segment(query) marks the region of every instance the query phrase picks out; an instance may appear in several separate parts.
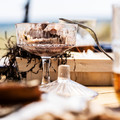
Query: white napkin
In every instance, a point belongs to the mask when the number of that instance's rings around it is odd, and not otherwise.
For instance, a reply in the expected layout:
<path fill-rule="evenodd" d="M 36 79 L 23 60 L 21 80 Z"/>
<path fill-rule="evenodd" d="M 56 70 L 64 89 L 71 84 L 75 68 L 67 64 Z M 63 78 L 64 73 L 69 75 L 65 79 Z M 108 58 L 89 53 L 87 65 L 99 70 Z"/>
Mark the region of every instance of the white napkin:
<path fill-rule="evenodd" d="M 65 98 L 61 96 L 56 95 L 51 93 L 47 94 L 43 94 L 42 97 L 42 101 L 38 102 L 34 102 L 28 105 L 13 113 L 5 117 L 0 119 L 1 120 L 30 120 L 45 113 L 52 113 L 54 115 L 62 115 L 66 112 L 70 112 L 68 111 L 75 112 L 79 112 L 85 109 L 87 105 L 87 100 L 85 98 L 76 96 Z"/>

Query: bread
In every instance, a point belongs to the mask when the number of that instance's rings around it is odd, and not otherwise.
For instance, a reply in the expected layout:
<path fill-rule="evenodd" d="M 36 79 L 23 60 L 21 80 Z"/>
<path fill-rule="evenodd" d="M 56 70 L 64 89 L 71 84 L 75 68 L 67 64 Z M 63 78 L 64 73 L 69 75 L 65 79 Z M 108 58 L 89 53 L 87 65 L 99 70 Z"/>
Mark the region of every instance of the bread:
<path fill-rule="evenodd" d="M 5 84 L 1 84 L 0 87 L 0 104 L 9 103 L 7 104 L 11 103 L 9 104 L 13 103 L 11 104 L 15 103 L 28 102 L 36 100 L 39 100 L 40 98 L 41 92 L 39 90 L 38 86 L 31 86 L 33 87 L 26 86 L 22 84 L 16 83 L 3 83 Z"/>

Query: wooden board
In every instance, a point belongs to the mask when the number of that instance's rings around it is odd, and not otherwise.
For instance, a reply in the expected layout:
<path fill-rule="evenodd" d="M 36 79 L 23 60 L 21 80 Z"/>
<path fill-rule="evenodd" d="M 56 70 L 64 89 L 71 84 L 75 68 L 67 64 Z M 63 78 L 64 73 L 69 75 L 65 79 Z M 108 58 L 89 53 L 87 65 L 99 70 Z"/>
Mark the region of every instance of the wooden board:
<path fill-rule="evenodd" d="M 115 92 L 113 87 L 108 86 L 106 87 L 89 87 L 89 88 L 94 90 L 100 94 L 96 97 L 96 98 L 91 101 L 96 102 L 99 104 L 103 105 L 107 107 L 118 107 L 119 105 L 119 103 L 116 97 Z"/>
<path fill-rule="evenodd" d="M 70 65 L 71 77 L 71 79 L 79 83 L 86 85 L 112 85 L 112 61 L 108 58 L 102 53 L 93 53 L 95 54 L 94 58 L 93 56 L 85 57 L 83 57 L 83 55 L 79 53 L 74 53 L 76 52 L 72 53 L 72 57 L 67 59 L 67 64 Z M 19 57 L 17 60 L 20 71 L 25 71 L 29 69 L 34 65 L 35 61 L 32 61 L 30 65 L 27 67 L 26 68 L 27 62 L 27 60 L 26 59 L 22 59 L 22 61 Z M 28 73 L 27 76 L 27 80 L 36 79 L 37 79 L 41 80 L 42 76 L 42 69 L 38 74 Z M 57 79 L 57 72 L 55 73 L 51 66 L 50 71 L 51 81 L 53 81 Z M 54 59 L 51 59 L 53 68 L 57 71 L 58 67 L 58 61 Z M 35 71 L 37 71 L 39 69 L 39 65 L 37 65 L 34 70 Z M 111 56 L 113 55 L 111 54 L 110 54 Z"/>

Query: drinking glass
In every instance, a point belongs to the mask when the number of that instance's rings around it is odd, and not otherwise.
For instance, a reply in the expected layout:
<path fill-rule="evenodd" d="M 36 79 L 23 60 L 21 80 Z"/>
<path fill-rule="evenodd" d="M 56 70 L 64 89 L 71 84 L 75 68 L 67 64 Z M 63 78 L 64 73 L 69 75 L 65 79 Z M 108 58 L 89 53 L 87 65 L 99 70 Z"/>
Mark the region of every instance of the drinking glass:
<path fill-rule="evenodd" d="M 114 56 L 113 67 L 114 79 L 112 80 L 114 80 L 113 84 L 114 82 L 114 87 L 116 94 L 117 98 L 120 104 L 120 5 L 116 4 L 118 5 L 113 5 L 113 13 L 112 28 L 112 45 Z"/>
<path fill-rule="evenodd" d="M 22 48 L 29 52 L 38 56 L 41 56 L 42 60 L 43 68 L 42 80 L 41 84 L 45 84 L 50 82 L 50 77 L 49 70 L 50 58 L 53 56 L 59 55 L 63 53 L 65 51 L 75 46 L 76 42 L 76 37 L 77 25 L 71 24 L 50 23 L 49 23 L 18 23 L 20 24 L 16 24 L 16 31 L 17 41 L 17 45 Z"/>

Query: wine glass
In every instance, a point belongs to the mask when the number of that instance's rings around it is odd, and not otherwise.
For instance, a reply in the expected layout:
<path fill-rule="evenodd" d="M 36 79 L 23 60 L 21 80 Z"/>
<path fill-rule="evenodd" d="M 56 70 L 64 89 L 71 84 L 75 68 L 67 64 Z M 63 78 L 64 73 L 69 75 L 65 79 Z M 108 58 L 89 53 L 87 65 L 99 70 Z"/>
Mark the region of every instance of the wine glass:
<path fill-rule="evenodd" d="M 42 80 L 41 84 L 45 84 L 50 82 L 49 66 L 50 62 L 50 58 L 54 56 L 62 54 L 65 51 L 75 46 L 76 41 L 76 37 L 77 25 L 71 24 L 50 23 L 19 23 L 17 24 L 16 25 L 17 45 L 22 48 L 33 54 L 40 56 L 41 56 L 42 60 L 43 68 Z"/>
<path fill-rule="evenodd" d="M 49 67 L 49 62 L 51 57 L 54 56 L 62 54 L 65 51 L 74 47 L 75 47 L 76 43 L 76 37 L 77 29 L 77 25 L 73 24 L 52 23 L 19 23 L 21 24 L 16 24 L 17 41 L 17 45 L 31 53 L 36 55 L 41 56 L 43 65 L 43 69 L 42 80 L 41 84 L 40 89 L 46 92 L 50 91 L 51 92 L 58 93 L 58 90 L 59 92 L 61 88 L 65 94 L 66 93 L 69 93 L 71 94 L 67 94 L 67 96 L 73 95 L 74 92 L 76 96 L 76 94 L 79 95 L 83 95 L 87 97 L 92 98 L 96 96 L 97 94 L 96 92 L 89 89 L 83 86 L 78 83 L 74 82 L 71 79 L 70 81 L 70 76 L 68 73 L 68 80 L 64 81 L 65 80 L 60 78 L 64 78 L 60 76 L 64 74 L 65 74 L 62 69 L 62 73 L 60 72 L 59 80 L 58 80 L 55 82 L 50 82 Z M 70 71 L 69 67 L 66 67 L 64 68 L 70 72 Z M 67 89 L 63 89 L 65 85 Z M 55 89 L 55 88 L 59 88 L 60 89 Z M 70 93 L 71 92 L 69 91 L 73 91 L 73 92 Z"/>

